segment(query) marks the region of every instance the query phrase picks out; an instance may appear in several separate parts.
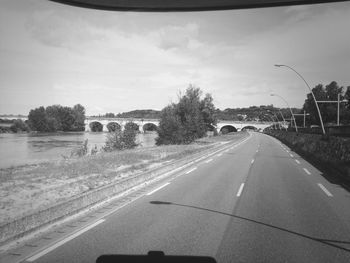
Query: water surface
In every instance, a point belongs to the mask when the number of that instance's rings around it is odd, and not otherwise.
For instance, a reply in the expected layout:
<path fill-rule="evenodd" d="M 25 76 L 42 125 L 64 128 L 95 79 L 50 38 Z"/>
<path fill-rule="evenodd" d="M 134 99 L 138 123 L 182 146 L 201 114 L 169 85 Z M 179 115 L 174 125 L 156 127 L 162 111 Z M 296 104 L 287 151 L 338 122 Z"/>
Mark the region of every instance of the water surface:
<path fill-rule="evenodd" d="M 62 159 L 65 156 L 69 156 L 73 150 L 82 145 L 85 139 L 88 139 L 88 144 L 89 150 L 96 145 L 99 150 L 105 143 L 107 132 L 64 132 L 60 133 L 22 134 L 0 134 L 0 168 L 5 168 L 13 166 L 28 164 L 33 164 L 45 161 L 56 160 Z M 154 146 L 157 133 L 153 132 L 148 132 L 146 133 L 137 135 L 137 142 L 142 144 L 140 147 L 147 147 Z"/>

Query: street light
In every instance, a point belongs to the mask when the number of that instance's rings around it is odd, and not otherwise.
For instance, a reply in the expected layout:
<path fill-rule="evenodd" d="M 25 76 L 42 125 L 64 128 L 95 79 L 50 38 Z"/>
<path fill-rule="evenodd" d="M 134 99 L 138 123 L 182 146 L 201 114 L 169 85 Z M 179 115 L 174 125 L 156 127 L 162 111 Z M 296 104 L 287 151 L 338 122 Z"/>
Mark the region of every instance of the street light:
<path fill-rule="evenodd" d="M 291 115 L 294 122 L 295 128 L 297 133 L 298 131 L 294 115 L 287 101 L 281 96 L 277 94 L 271 93 L 270 96 L 276 96 L 282 99 L 287 105 L 290 110 Z"/>
<path fill-rule="evenodd" d="M 273 111 L 267 110 L 267 112 L 268 112 L 274 115 L 274 116 L 277 120 L 278 125 L 280 130 L 281 130 L 281 125 L 277 116 Z"/>
<path fill-rule="evenodd" d="M 286 123 L 285 119 L 280 109 L 279 108 L 279 113 L 280 113 L 282 117 L 285 130 L 287 131 L 287 128 L 285 127 Z"/>
<path fill-rule="evenodd" d="M 325 134 L 325 131 L 323 122 L 319 107 L 318 108 L 318 104 L 314 94 L 312 91 L 312 90 L 306 81 L 301 74 L 299 74 L 296 70 L 291 67 L 287 65 L 280 64 L 276 64 L 273 66 L 280 67 L 286 67 L 290 69 L 296 73 L 304 82 L 309 89 L 312 95 L 315 102 L 318 113 L 320 120 L 321 125 L 323 134 Z"/>
<path fill-rule="evenodd" d="M 272 116 L 265 114 L 262 115 L 265 117 L 271 118 L 270 119 L 272 122 L 273 127 L 275 128 L 276 126 L 275 127 L 275 122 L 273 118 L 272 117 Z"/>

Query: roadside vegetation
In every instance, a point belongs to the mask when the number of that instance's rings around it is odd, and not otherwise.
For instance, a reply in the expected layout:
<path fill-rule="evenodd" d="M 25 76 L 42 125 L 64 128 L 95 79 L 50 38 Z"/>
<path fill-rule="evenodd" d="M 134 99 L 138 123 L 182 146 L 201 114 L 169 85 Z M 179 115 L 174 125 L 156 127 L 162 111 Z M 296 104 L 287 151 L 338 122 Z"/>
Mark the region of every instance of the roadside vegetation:
<path fill-rule="evenodd" d="M 1 196 L 0 203 L 0 224 L 7 222 L 22 216 L 48 207 L 58 202 L 67 200 L 77 195 L 85 192 L 108 184 L 115 183 L 132 175 L 165 165 L 176 160 L 188 157 L 193 154 L 209 149 L 226 141 L 234 141 L 239 140 L 247 136 L 247 132 L 239 132 L 226 135 L 211 137 L 205 137 L 185 145 L 165 145 L 146 148 L 126 149 L 122 151 L 103 151 L 96 155 L 85 155 L 86 143 L 80 148 L 83 152 L 82 157 L 62 159 L 60 161 L 21 166 L 4 169 L 0 169 L 0 192 Z"/>

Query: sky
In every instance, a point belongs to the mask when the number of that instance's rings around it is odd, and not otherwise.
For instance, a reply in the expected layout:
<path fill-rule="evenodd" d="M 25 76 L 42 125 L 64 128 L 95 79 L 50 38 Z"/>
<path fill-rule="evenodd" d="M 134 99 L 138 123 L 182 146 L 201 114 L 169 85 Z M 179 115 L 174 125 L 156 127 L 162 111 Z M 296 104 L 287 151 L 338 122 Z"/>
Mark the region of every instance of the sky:
<path fill-rule="evenodd" d="M 190 84 L 200 87 L 203 92 L 213 95 L 215 107 L 222 109 L 274 104 L 278 107 L 287 107 L 283 100 L 269 95 L 274 92 L 285 98 L 291 107 L 302 107 L 308 91 L 307 87 L 295 73 L 286 68 L 276 68 L 273 64 L 285 64 L 291 66 L 304 76 L 311 88 L 320 83 L 325 85 L 334 80 L 343 87 L 350 86 L 350 2 L 243 10 L 173 13 L 147 13 L 104 11 L 68 6 L 43 0 L 0 0 L 0 114 L 28 114 L 31 108 L 56 104 L 72 106 L 80 102 L 86 109 L 87 115 L 103 114 L 107 112 L 117 113 L 138 109 L 151 109 L 160 110 L 172 102 L 177 102 L 180 92 L 184 92 Z"/>

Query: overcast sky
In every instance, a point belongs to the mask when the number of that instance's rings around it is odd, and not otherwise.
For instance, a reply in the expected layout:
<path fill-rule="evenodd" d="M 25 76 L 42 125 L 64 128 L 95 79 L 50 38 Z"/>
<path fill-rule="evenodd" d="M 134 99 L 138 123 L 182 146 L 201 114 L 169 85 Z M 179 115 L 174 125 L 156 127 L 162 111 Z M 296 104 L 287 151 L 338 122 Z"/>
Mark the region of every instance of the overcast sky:
<path fill-rule="evenodd" d="M 285 106 L 282 100 L 268 95 L 273 92 L 285 97 L 291 106 L 302 107 L 308 89 L 292 70 L 277 68 L 273 64 L 280 63 L 292 66 L 302 74 L 312 87 L 319 83 L 327 84 L 334 80 L 342 86 L 350 85 L 350 2 L 291 7 L 209 12 L 172 13 L 149 13 L 115 12 L 83 9 L 40 0 L 0 0 L 0 114 L 26 114 L 33 108 L 55 104 L 70 106 L 80 103 L 86 107 L 88 115 L 110 112 L 115 113 L 137 109 L 161 109 L 169 103 L 177 101 L 177 94 L 191 83 L 198 86 L 205 92 L 213 94 L 215 106 L 221 109 L 271 104 L 280 107 Z"/>

